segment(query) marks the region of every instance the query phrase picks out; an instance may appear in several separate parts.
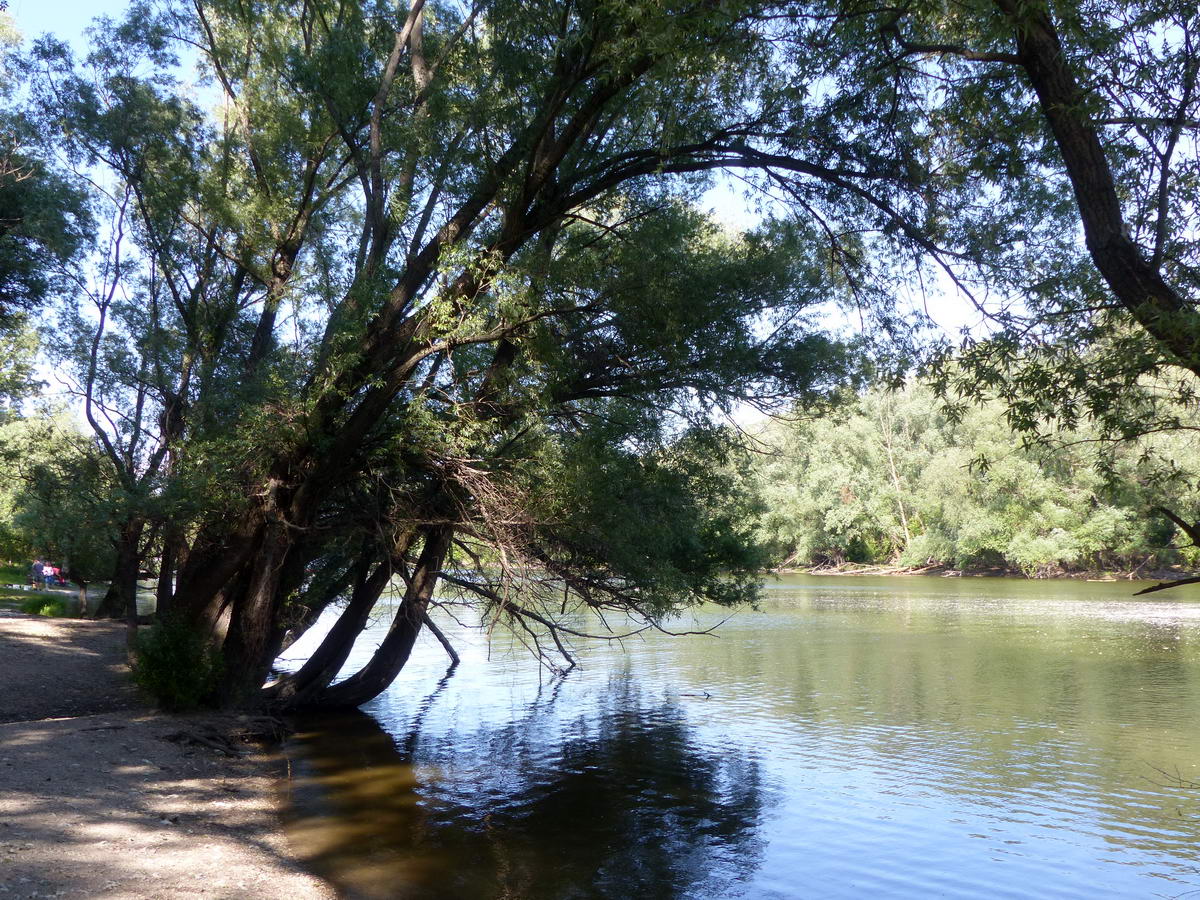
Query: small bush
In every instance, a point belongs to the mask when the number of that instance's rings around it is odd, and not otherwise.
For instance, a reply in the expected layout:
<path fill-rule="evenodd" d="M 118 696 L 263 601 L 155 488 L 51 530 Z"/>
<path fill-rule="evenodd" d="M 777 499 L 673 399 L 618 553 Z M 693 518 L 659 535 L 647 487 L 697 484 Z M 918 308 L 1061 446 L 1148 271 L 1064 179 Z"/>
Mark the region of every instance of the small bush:
<path fill-rule="evenodd" d="M 21 611 L 31 615 L 50 617 L 70 617 L 74 615 L 74 605 L 60 598 L 40 596 L 32 596 L 23 600 L 20 605 Z"/>
<path fill-rule="evenodd" d="M 212 692 L 221 673 L 222 661 L 218 653 L 206 644 L 201 637 L 179 622 L 166 621 L 155 625 L 147 632 L 138 636 L 133 672 L 134 681 L 152 697 L 162 709 L 175 712 L 194 709 L 202 705 Z"/>

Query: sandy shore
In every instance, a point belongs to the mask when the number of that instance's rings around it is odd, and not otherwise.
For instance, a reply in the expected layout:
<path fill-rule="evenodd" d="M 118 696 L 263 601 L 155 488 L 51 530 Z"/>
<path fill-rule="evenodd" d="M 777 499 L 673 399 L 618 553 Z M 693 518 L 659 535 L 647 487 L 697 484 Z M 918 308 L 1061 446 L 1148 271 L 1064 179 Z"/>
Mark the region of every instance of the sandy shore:
<path fill-rule="evenodd" d="M 238 729 L 237 718 L 158 716 L 144 707 L 129 684 L 124 663 L 124 626 L 109 623 L 31 618 L 0 611 L 0 899 L 61 897 L 114 898 L 208 897 L 304 900 L 337 896 L 330 886 L 301 870 L 287 848 L 279 820 L 279 779 L 285 763 L 265 751 L 241 744 L 229 747 L 238 755 L 225 756 L 204 737 Z"/>

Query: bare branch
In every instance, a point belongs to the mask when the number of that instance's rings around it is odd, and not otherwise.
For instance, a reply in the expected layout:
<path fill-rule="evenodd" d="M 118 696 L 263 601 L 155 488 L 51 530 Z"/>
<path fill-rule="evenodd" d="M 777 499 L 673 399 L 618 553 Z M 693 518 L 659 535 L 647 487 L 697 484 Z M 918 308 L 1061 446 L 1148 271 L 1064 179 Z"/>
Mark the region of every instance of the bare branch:
<path fill-rule="evenodd" d="M 1193 576 L 1169 582 L 1163 582 L 1137 592 L 1132 596 L 1139 596 L 1190 584 L 1200 583 L 1200 576 Z"/>
<path fill-rule="evenodd" d="M 457 653 L 446 636 L 436 624 L 435 624 L 426 610 L 421 613 L 424 626 L 430 631 L 444 648 L 451 660 L 451 668 L 459 665 L 460 659 Z"/>

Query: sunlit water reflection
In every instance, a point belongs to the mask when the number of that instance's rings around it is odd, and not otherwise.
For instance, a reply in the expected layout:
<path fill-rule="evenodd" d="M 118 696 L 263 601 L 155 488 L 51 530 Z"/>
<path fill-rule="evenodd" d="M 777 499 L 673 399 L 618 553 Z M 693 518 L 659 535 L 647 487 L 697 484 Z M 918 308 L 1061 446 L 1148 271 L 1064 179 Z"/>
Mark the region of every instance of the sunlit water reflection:
<path fill-rule="evenodd" d="M 1128 584 L 920 578 L 788 578 L 770 584 L 762 611 L 740 613 L 711 637 L 651 637 L 581 647 L 582 667 L 563 680 L 550 677 L 519 646 L 487 645 L 477 633 L 446 625 L 464 661 L 449 679 L 441 646 L 424 638 L 397 684 L 360 714 L 310 722 L 291 746 L 292 840 L 301 854 L 353 897 L 654 898 L 932 896 L 1175 897 L 1200 889 L 1200 792 L 1177 782 L 1200 780 L 1200 605 L 1184 594 L 1135 602 Z M 382 622 L 356 650 L 361 663 L 381 638 Z M 709 625 L 720 613 L 702 610 L 694 623 Z"/>

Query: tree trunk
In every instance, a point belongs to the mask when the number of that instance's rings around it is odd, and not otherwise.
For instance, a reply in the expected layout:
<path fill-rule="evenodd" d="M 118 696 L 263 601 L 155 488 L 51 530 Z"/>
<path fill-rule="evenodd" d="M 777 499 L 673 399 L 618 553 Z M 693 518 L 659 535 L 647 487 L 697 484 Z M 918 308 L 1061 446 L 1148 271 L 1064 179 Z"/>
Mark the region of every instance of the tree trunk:
<path fill-rule="evenodd" d="M 296 479 L 278 475 L 270 479 L 267 490 L 254 497 L 252 505 L 233 521 L 213 521 L 203 528 L 186 552 L 186 561 L 178 567 L 171 614 L 219 650 L 224 664 L 222 677 L 209 701 L 224 707 L 259 706 L 265 699 L 261 690 L 288 631 L 282 612 L 285 604 L 303 582 L 305 567 L 315 547 L 310 534 L 319 499 L 314 495 L 297 498 Z M 288 464 L 280 463 L 280 471 L 288 471 Z"/>
<path fill-rule="evenodd" d="M 243 580 L 247 566 L 254 564 L 264 531 L 262 513 L 251 509 L 233 529 L 222 521 L 212 523 L 198 535 L 186 553 L 186 560 L 178 567 L 176 585 L 172 600 L 173 613 L 197 630 L 211 637 L 224 610 L 228 607 L 231 593 L 236 593 L 239 581 Z"/>
<path fill-rule="evenodd" d="M 325 689 L 341 670 L 379 597 L 392 578 L 393 570 L 390 560 L 381 564 L 367 577 L 359 578 L 349 603 L 333 627 L 313 653 L 299 670 L 281 679 L 268 693 L 269 697 L 283 707 L 302 707 L 319 692 Z"/>
<path fill-rule="evenodd" d="M 169 523 L 163 530 L 163 544 L 156 590 L 156 616 L 160 620 L 170 616 L 174 592 L 174 581 L 175 569 L 179 540 L 172 527 Z"/>
<path fill-rule="evenodd" d="M 258 550 L 240 579 L 241 588 L 225 598 L 230 611 L 229 625 L 222 644 L 225 671 L 216 698 L 222 707 L 252 706 L 262 701 L 259 692 L 266 680 L 285 631 L 279 624 L 278 615 L 283 600 L 299 582 L 296 569 L 304 567 L 288 524 L 280 520 L 268 524 Z"/>
<path fill-rule="evenodd" d="M 138 576 L 141 559 L 140 542 L 144 524 L 140 519 L 125 524 L 120 531 L 117 542 L 117 557 L 110 585 L 95 614 L 96 618 L 137 618 L 136 601 Z"/>
<path fill-rule="evenodd" d="M 904 488 L 898 472 L 895 460 L 893 437 L 894 419 L 891 411 L 885 416 L 881 408 L 879 414 L 880 431 L 886 455 L 900 519 L 904 535 L 904 545 L 901 549 L 902 553 L 913 542 L 907 514 L 903 500 Z"/>
<path fill-rule="evenodd" d="M 1200 352 L 1195 315 L 1175 289 L 1166 283 L 1156 262 L 1147 259 L 1129 235 L 1122 208 L 1118 186 L 1098 132 L 1088 116 L 1089 98 L 1070 67 L 1048 7 L 1041 3 L 1022 3 L 1017 0 L 994 0 L 1013 26 L 1022 65 L 1037 95 L 1040 109 L 1054 136 L 1074 192 L 1087 247 L 1095 265 L 1119 302 L 1151 336 L 1183 366 L 1200 375 Z"/>
<path fill-rule="evenodd" d="M 401 604 L 385 638 L 367 665 L 354 675 L 316 694 L 307 705 L 326 707 L 349 707 L 362 705 L 382 693 L 394 680 L 408 660 L 421 628 L 454 532 L 453 525 L 435 525 L 427 528 L 424 544 Z"/>

